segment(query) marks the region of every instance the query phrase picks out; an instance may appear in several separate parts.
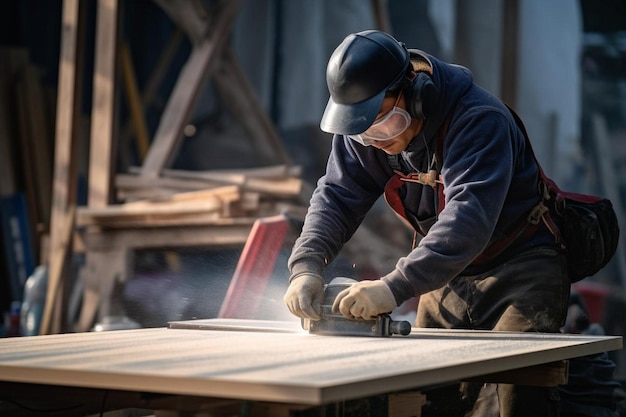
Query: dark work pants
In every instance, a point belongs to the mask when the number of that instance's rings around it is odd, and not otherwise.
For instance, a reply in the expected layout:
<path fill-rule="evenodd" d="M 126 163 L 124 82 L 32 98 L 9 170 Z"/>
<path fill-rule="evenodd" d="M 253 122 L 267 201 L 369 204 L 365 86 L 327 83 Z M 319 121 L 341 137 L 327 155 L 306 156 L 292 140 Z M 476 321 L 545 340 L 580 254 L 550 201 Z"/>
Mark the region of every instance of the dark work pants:
<path fill-rule="evenodd" d="M 459 276 L 442 288 L 420 296 L 416 322 L 417 327 L 430 327 L 454 329 L 480 329 L 484 330 L 558 333 L 564 322 L 567 310 L 570 287 L 567 271 L 565 255 L 556 249 L 548 247 L 539 247 L 524 252 L 483 274 L 472 276 Z M 440 402 L 434 392 L 429 405 L 423 411 L 425 416 L 536 417 L 558 416 L 558 395 L 555 389 L 551 388 L 505 384 L 473 384 L 464 383 L 443 395 Z"/>

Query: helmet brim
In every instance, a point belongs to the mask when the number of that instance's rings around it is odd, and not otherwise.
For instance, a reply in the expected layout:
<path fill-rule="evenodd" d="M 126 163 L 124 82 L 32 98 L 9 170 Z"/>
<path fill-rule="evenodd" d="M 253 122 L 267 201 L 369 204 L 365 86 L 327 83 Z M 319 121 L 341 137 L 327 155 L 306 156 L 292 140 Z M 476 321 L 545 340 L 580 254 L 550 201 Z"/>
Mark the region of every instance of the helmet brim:
<path fill-rule="evenodd" d="M 369 128 L 376 118 L 380 110 L 385 94 L 385 89 L 378 94 L 368 99 L 358 103 L 348 104 L 343 104 L 335 102 L 331 97 L 329 99 L 321 120 L 320 125 L 321 130 L 329 133 L 345 135 L 354 135 L 362 133 Z"/>

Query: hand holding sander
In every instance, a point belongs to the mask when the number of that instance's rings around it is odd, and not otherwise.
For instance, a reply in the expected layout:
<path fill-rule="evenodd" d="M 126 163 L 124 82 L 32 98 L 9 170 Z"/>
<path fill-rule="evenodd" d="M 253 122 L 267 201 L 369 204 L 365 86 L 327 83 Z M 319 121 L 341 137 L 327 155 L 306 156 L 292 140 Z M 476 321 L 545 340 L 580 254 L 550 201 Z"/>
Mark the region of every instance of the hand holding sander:
<path fill-rule="evenodd" d="M 321 307 L 321 320 L 302 319 L 302 325 L 303 329 L 308 330 L 310 334 L 352 336 L 363 336 L 386 337 L 396 334 L 403 335 L 408 335 L 411 330 L 411 324 L 407 321 L 394 321 L 389 314 L 380 314 L 373 320 L 353 319 L 345 317 L 338 312 L 334 312 L 332 308 L 336 297 L 342 291 L 348 288 L 357 281 L 350 278 L 338 277 L 332 280 L 329 284 L 325 285 L 324 291 L 324 295 Z"/>

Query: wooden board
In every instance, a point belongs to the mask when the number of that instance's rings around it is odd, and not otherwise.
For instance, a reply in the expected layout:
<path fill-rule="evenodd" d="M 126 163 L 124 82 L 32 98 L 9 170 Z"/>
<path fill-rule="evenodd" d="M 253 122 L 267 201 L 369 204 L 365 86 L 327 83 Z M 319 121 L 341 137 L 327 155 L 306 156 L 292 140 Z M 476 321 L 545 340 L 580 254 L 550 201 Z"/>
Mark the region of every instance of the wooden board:
<path fill-rule="evenodd" d="M 213 225 L 197 224 L 192 226 L 180 225 L 169 227 L 136 229 L 104 230 L 92 233 L 88 232 L 75 236 L 74 250 L 78 252 L 89 250 L 109 250 L 121 247 L 140 249 L 153 249 L 199 247 L 232 247 L 243 246 L 247 240 L 253 223 L 257 219 L 251 218 L 223 219 Z"/>
<path fill-rule="evenodd" d="M 622 337 L 474 331 L 458 331 L 414 329 L 409 336 L 384 338 L 339 337 L 311 335 L 294 326 L 293 331 L 248 331 L 240 327 L 254 326 L 255 321 L 213 320 L 189 322 L 202 325 L 206 330 L 160 328 L 23 337 L 0 340 L 0 380 L 4 381 L 149 392 L 315 405 L 433 385 L 491 373 L 520 368 L 622 348 Z M 279 322 L 275 326 L 282 330 L 291 325 Z M 260 322 L 259 327 L 272 327 L 268 322 Z"/>

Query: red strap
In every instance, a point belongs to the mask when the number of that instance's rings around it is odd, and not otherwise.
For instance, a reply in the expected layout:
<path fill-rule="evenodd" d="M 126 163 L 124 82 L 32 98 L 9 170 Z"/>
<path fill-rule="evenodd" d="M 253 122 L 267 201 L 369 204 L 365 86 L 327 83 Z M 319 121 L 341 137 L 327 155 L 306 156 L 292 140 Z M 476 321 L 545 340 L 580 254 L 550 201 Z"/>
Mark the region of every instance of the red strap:
<path fill-rule="evenodd" d="M 398 170 L 394 169 L 394 174 L 385 185 L 384 192 L 385 199 L 389 206 L 418 233 L 424 237 L 425 233 L 419 226 L 414 224 L 408 216 L 399 192 L 406 182 L 413 182 L 430 186 L 437 192 L 438 202 L 437 213 L 441 212 L 445 206 L 445 199 L 443 183 L 442 179 L 437 170 L 430 170 L 428 173 L 416 172 L 406 175 Z M 437 133 L 436 139 L 436 151 L 435 158 L 440 170 L 442 165 L 443 142 L 449 126 L 449 116 L 443 124 Z"/>
<path fill-rule="evenodd" d="M 546 216 L 549 212 L 548 208 L 541 202 L 534 206 L 531 210 L 527 217 L 523 220 L 519 222 L 517 226 L 504 238 L 494 242 L 487 247 L 472 263 L 472 265 L 482 264 L 493 259 L 502 253 L 518 239 L 530 239 L 543 224 L 547 222 Z M 551 217 L 548 223 L 552 224 Z"/>
<path fill-rule="evenodd" d="M 544 173 L 543 169 L 536 156 L 524 124 L 521 119 L 511 107 L 505 104 L 515 120 L 517 125 L 523 133 L 526 143 L 527 148 L 529 149 L 538 168 L 539 174 L 539 192 L 543 203 L 551 198 L 554 198 L 556 210 L 557 209 L 562 206 L 565 196 L 572 196 L 574 193 L 563 192 L 552 179 L 551 179 Z M 544 222 L 554 236 L 557 242 L 561 242 L 560 230 L 552 218 L 550 213 L 548 210 L 543 217 Z M 577 194 L 576 195 L 582 198 L 589 198 L 592 202 L 594 197 Z"/>
<path fill-rule="evenodd" d="M 385 199 L 388 205 L 399 215 L 406 220 L 408 220 L 406 213 L 405 208 L 400 196 L 399 191 L 405 184 L 401 177 L 398 173 L 395 173 L 387 182 L 384 189 L 384 193 Z"/>

